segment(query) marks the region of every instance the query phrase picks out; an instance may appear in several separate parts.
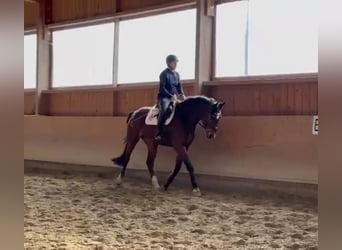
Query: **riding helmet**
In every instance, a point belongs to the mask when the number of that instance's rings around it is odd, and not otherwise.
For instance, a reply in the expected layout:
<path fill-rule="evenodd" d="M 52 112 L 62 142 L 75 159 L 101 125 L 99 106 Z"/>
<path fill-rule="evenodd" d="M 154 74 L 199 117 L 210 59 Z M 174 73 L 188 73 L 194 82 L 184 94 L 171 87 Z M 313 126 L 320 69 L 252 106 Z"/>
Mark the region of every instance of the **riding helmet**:
<path fill-rule="evenodd" d="M 177 56 L 170 54 L 172 55 L 168 55 L 166 58 L 166 63 L 168 64 L 174 61 L 178 62 L 178 60 Z"/>

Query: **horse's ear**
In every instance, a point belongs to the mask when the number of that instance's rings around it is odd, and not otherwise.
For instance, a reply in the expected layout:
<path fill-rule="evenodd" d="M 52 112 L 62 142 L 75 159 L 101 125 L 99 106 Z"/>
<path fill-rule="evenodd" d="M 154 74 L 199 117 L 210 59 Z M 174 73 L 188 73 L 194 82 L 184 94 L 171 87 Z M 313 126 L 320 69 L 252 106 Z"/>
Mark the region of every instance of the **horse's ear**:
<path fill-rule="evenodd" d="M 225 105 L 225 102 L 220 102 L 217 104 L 220 109 Z"/>

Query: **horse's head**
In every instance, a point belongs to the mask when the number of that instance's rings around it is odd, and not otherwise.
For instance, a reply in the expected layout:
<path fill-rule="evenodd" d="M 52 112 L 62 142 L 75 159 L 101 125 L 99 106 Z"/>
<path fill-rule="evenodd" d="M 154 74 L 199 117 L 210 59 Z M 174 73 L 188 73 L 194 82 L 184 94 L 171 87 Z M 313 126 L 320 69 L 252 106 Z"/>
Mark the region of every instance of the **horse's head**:
<path fill-rule="evenodd" d="M 218 127 L 219 122 L 222 116 L 222 108 L 225 104 L 225 102 L 217 102 L 214 98 L 210 98 L 203 96 L 193 96 L 191 97 L 187 97 L 185 100 L 178 104 L 181 111 L 184 116 L 182 117 L 186 117 L 185 121 L 194 121 L 198 124 L 205 129 L 208 138 L 211 139 L 215 138 Z"/>
<path fill-rule="evenodd" d="M 222 116 L 222 108 L 225 104 L 225 102 L 219 102 L 212 98 L 210 98 L 210 107 L 207 112 L 203 116 L 199 123 L 199 125 L 203 127 L 205 129 L 207 136 L 207 138 L 211 139 L 215 139 L 217 131 L 219 122 Z"/>

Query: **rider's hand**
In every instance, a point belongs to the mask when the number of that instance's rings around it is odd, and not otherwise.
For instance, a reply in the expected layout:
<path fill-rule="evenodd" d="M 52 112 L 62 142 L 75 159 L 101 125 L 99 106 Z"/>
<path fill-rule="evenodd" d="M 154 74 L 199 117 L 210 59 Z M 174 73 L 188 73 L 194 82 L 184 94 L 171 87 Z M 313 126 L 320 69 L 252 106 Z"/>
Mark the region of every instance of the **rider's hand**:
<path fill-rule="evenodd" d="M 172 99 L 172 103 L 173 102 L 177 101 L 177 95 L 173 95 L 171 101 Z"/>
<path fill-rule="evenodd" d="M 186 97 L 184 97 L 186 96 L 182 94 L 178 96 L 178 98 L 180 101 L 184 101 Z"/>

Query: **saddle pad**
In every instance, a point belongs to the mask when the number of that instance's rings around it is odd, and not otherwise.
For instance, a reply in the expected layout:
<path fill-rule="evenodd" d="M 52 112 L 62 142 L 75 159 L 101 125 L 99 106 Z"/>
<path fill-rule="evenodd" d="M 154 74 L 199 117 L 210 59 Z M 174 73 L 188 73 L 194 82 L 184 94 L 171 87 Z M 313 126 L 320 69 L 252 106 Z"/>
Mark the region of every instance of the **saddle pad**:
<path fill-rule="evenodd" d="M 146 125 L 157 125 L 158 123 L 158 118 L 159 110 L 156 104 L 155 106 L 151 107 L 146 117 L 145 122 Z M 169 125 L 171 122 L 173 118 L 175 111 L 175 109 L 174 108 L 169 118 L 168 117 L 164 125 Z"/>

